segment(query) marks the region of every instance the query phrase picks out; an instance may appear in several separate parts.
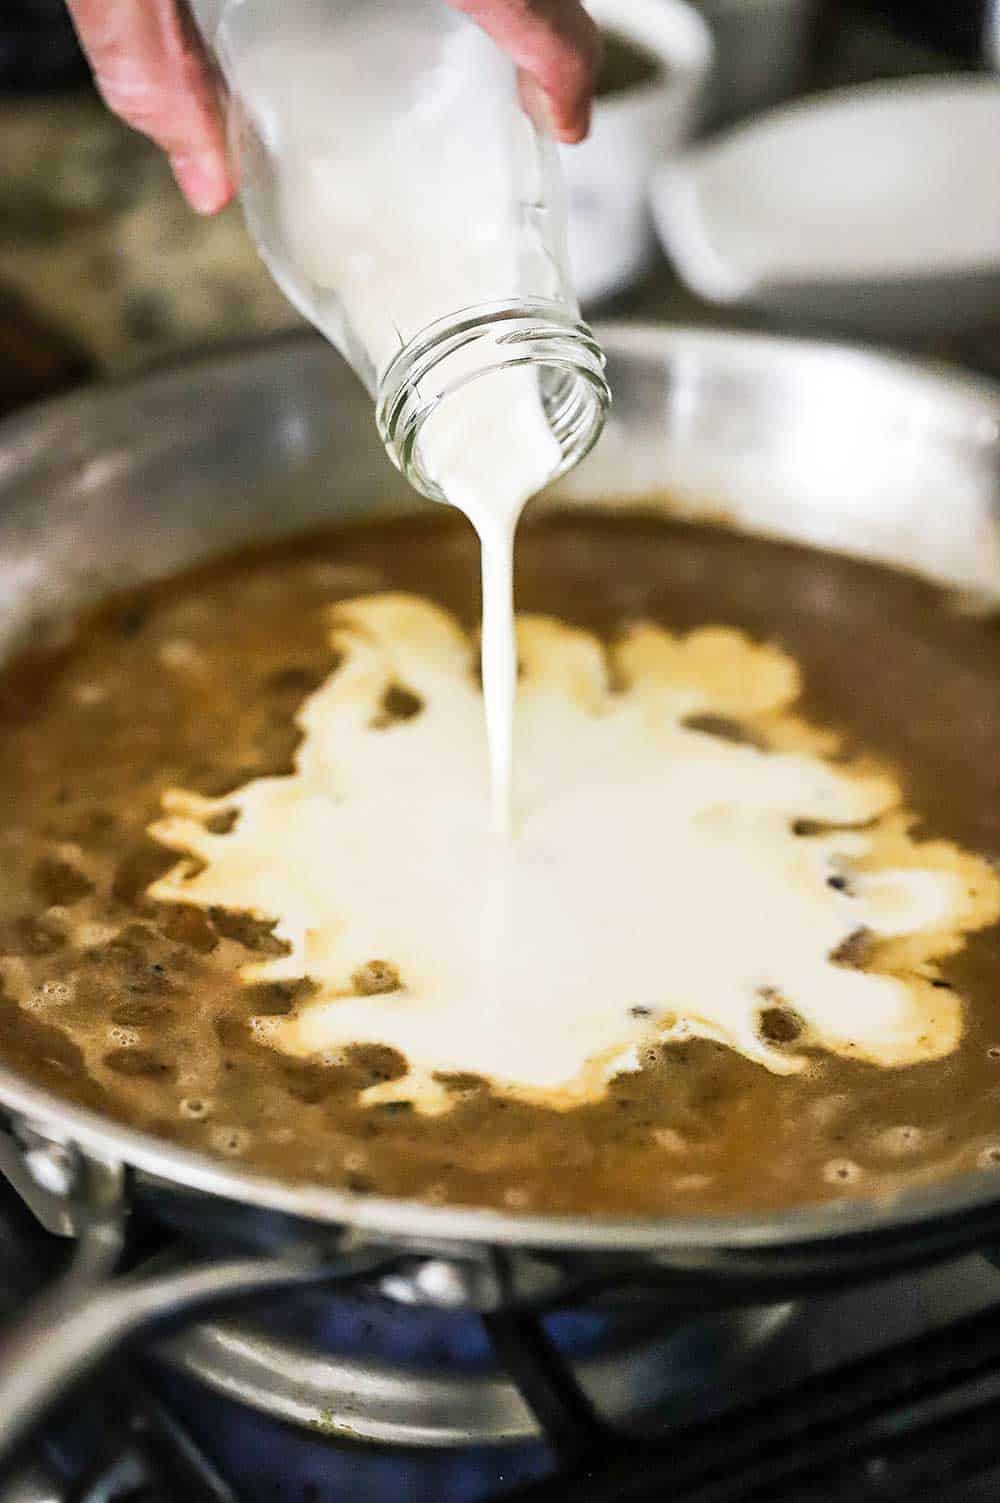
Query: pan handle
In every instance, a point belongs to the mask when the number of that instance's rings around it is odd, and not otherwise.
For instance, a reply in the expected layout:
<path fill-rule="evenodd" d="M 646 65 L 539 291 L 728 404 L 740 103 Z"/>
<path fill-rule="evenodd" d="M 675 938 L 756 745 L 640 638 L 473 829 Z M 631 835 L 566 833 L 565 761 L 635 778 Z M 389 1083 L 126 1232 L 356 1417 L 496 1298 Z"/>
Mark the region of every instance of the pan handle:
<path fill-rule="evenodd" d="M 0 1342 L 0 1483 L 8 1481 L 31 1436 L 78 1382 L 130 1337 L 154 1332 L 159 1335 L 201 1313 L 220 1311 L 254 1296 L 264 1296 L 301 1284 L 355 1280 L 383 1272 L 394 1259 L 383 1249 L 331 1250 L 314 1244 L 292 1245 L 285 1254 L 208 1262 L 167 1271 L 111 1278 L 123 1247 L 124 1206 L 121 1167 L 81 1157 L 75 1201 L 76 1241 L 69 1268 L 28 1309 Z"/>

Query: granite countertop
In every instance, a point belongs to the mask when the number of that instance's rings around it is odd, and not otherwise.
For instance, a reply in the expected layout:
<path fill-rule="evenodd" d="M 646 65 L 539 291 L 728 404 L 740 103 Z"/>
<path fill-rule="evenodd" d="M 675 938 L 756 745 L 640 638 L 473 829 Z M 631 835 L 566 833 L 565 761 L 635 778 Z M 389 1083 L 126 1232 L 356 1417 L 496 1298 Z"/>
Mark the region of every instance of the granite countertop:
<path fill-rule="evenodd" d="M 191 213 L 175 186 L 165 158 L 142 137 L 124 128 L 95 97 L 86 93 L 70 100 L 7 101 L 0 104 L 0 135 L 4 143 L 5 172 L 0 191 L 0 285 L 21 298 L 90 353 L 98 368 L 117 375 L 196 345 L 292 327 L 300 321 L 257 258 L 235 206 L 211 220 Z"/>
<path fill-rule="evenodd" d="M 95 94 L 85 92 L 67 99 L 0 100 L 0 137 L 4 144 L 4 173 L 0 188 L 0 299 L 18 299 L 84 351 L 95 371 L 118 375 L 207 344 L 298 327 L 302 321 L 275 286 L 252 248 L 236 206 L 214 219 L 200 219 L 185 206 L 161 153 L 109 115 Z M 939 59 L 907 49 L 873 24 L 851 21 L 828 32 L 810 88 L 947 66 Z M 641 285 L 596 312 L 696 324 L 761 327 L 755 315 L 710 309 L 685 291 L 664 263 L 659 263 Z M 1000 371 L 1000 343 L 991 332 L 983 347 L 935 348 L 931 351 Z"/>

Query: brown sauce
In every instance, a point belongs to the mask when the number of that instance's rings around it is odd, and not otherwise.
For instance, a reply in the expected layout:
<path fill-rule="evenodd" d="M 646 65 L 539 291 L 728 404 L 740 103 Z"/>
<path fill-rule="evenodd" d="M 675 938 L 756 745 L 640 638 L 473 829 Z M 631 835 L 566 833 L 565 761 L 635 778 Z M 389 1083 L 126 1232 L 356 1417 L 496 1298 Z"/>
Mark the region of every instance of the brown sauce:
<path fill-rule="evenodd" d="M 644 1071 L 615 1079 L 604 1102 L 563 1113 L 496 1099 L 480 1081 L 468 1079 L 452 1112 L 428 1119 L 398 1104 L 362 1109 L 357 1091 L 402 1067 L 390 1050 L 362 1047 L 341 1067 L 291 1060 L 254 1041 L 247 1019 L 294 1006 L 296 986 L 244 987 L 234 974 L 253 952 L 274 946 L 266 926 L 230 913 L 152 904 L 144 890 L 172 861 L 144 834 L 168 785 L 217 794 L 256 776 L 290 769 L 296 708 L 333 667 L 322 612 L 333 600 L 392 587 L 429 594 L 472 625 L 478 616 L 478 545 L 468 525 L 444 512 L 429 518 L 347 527 L 296 544 L 249 553 L 115 601 L 79 622 L 68 647 L 14 662 L 0 676 L 0 787 L 7 816 L 0 834 L 0 1058 L 58 1094 L 188 1146 L 231 1157 L 260 1171 L 368 1192 L 535 1211 L 687 1214 L 776 1207 L 898 1186 L 1000 1159 L 1000 932 L 976 933 L 943 973 L 967 1000 L 965 1038 L 950 1059 L 894 1072 L 818 1055 L 806 1076 L 779 1078 L 721 1046 L 702 1042 L 670 1046 Z M 567 514 L 527 522 L 518 540 L 518 607 L 555 614 L 609 636 L 640 616 L 683 631 L 704 623 L 735 625 L 792 653 L 805 673 L 803 712 L 895 769 L 925 834 L 944 836 L 991 858 L 1000 853 L 1000 629 L 954 612 L 945 594 L 909 576 L 804 549 L 655 518 Z"/>

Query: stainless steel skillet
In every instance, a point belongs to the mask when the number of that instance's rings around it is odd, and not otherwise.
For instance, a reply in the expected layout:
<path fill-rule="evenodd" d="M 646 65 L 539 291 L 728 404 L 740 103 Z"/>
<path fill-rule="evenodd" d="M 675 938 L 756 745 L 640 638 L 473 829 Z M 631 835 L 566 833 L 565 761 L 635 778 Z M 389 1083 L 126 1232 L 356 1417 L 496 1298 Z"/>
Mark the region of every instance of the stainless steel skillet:
<path fill-rule="evenodd" d="M 306 1277 L 390 1279 L 412 1299 L 490 1309 L 599 1285 L 665 1290 L 678 1303 L 716 1306 L 787 1295 L 822 1282 L 871 1277 L 1000 1237 L 1000 1179 L 974 1175 L 889 1201 L 841 1201 L 782 1215 L 708 1220 L 557 1218 L 427 1206 L 276 1182 L 171 1146 L 60 1102 L 0 1066 L 1 1166 L 52 1229 L 77 1237 L 76 1274 L 20 1340 L 0 1385 L 0 1450 L 79 1366 L 140 1326 Z M 898 564 L 945 580 L 985 609 L 1000 601 L 1000 392 L 989 384 L 836 346 L 640 326 L 604 328 L 616 404 L 606 439 L 560 494 L 585 501 L 670 494 L 670 509 Z M 318 338 L 296 336 L 196 363 L 125 386 L 101 388 L 25 415 L 0 432 L 0 653 L 12 652 L 48 619 L 105 593 L 254 541 L 291 534 L 332 517 L 359 516 L 417 505 L 379 449 L 366 395 Z M 136 1203 L 183 1229 L 213 1255 L 202 1267 L 123 1285 L 100 1283 L 116 1264 L 124 1213 Z"/>

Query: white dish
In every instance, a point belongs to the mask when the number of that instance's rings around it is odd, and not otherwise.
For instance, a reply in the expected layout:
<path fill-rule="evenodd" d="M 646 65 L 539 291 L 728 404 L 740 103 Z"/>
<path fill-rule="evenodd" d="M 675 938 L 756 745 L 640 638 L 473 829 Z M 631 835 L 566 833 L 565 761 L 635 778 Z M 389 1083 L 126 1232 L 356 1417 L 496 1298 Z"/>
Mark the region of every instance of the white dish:
<path fill-rule="evenodd" d="M 686 0 L 592 0 L 588 7 L 598 25 L 653 57 L 659 65 L 657 79 L 598 99 L 589 138 L 581 145 L 561 148 L 568 193 L 570 259 L 578 295 L 586 304 L 624 288 L 643 272 L 655 252 L 656 239 L 648 208 L 648 187 L 655 165 L 686 140 L 695 123 L 701 92 L 712 62 L 712 42 L 706 22 Z"/>
<path fill-rule="evenodd" d="M 764 305 L 797 316 L 826 317 L 865 328 L 922 330 L 984 320 L 1000 312 L 1000 180 L 995 149 L 1000 137 L 1000 81 L 946 77 L 844 90 L 791 105 L 681 155 L 656 175 L 652 195 L 654 216 L 665 248 L 688 286 L 712 303 Z"/>

